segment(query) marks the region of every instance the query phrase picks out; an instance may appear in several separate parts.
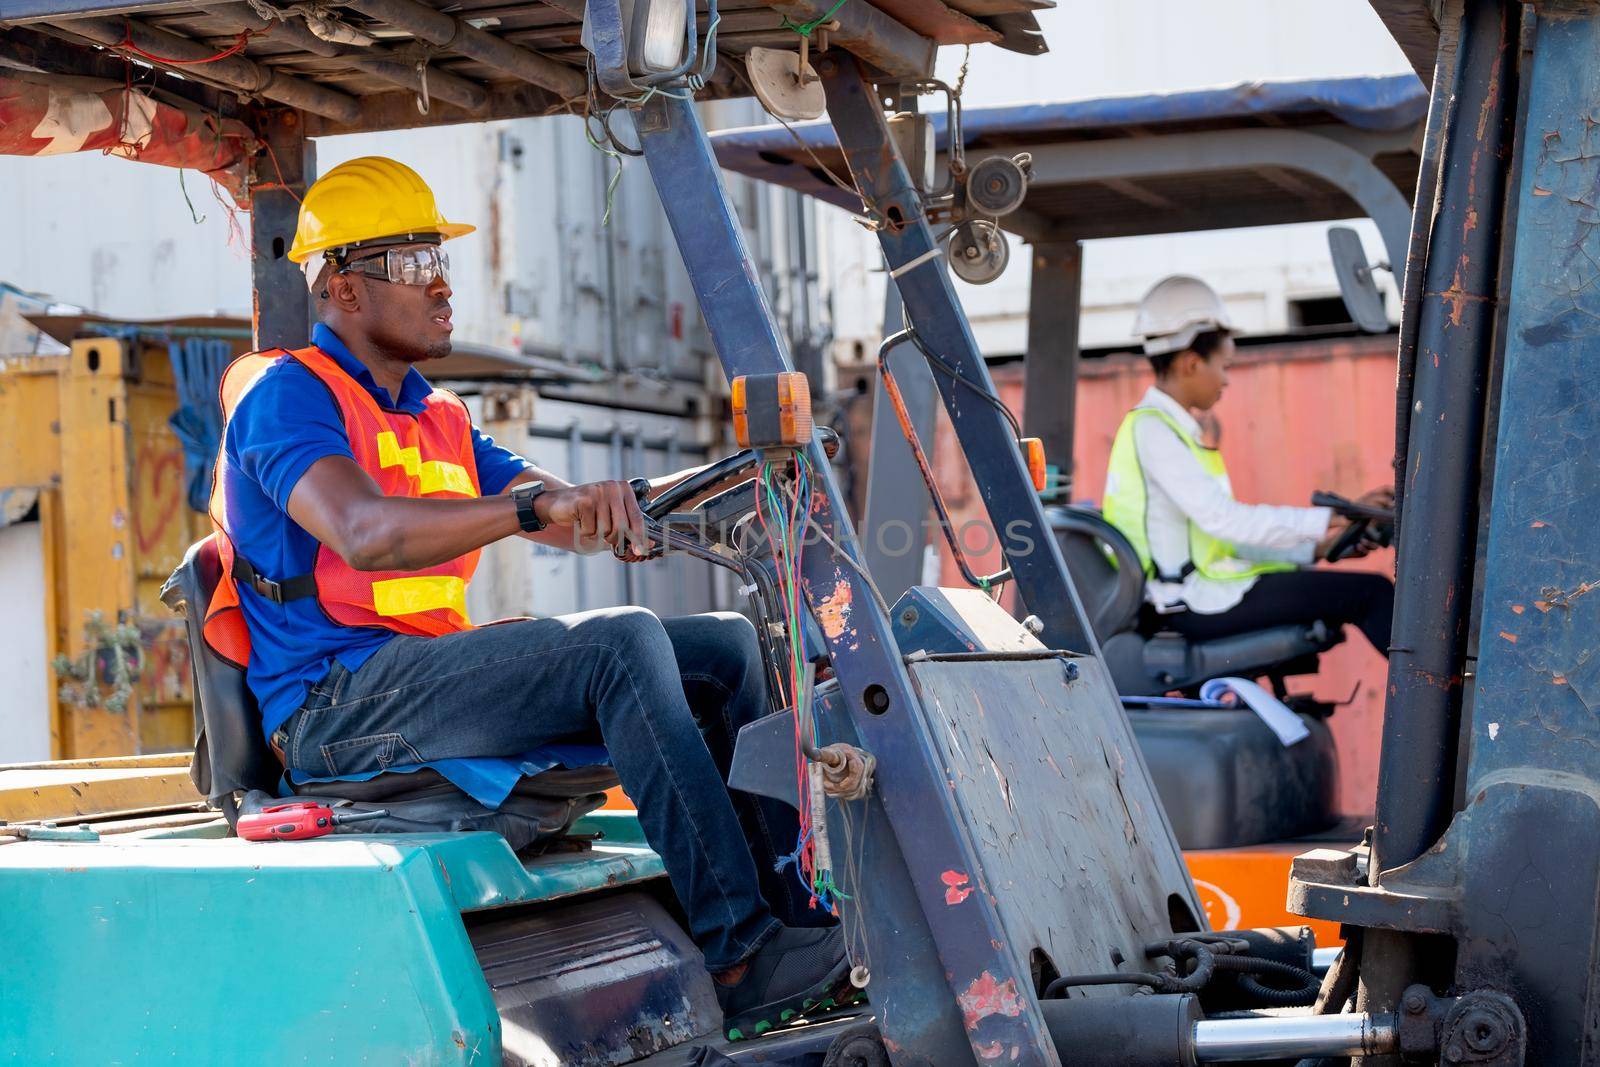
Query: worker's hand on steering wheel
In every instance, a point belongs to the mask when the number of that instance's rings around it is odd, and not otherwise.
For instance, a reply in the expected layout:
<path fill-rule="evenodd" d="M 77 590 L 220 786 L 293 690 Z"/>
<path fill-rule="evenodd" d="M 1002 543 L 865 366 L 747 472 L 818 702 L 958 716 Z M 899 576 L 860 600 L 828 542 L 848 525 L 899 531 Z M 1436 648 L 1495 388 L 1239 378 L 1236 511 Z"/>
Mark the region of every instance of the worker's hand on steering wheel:
<path fill-rule="evenodd" d="M 552 490 L 539 497 L 538 506 L 546 525 L 573 527 L 577 547 L 584 548 L 604 542 L 622 559 L 631 561 L 644 559 L 650 550 L 644 517 L 634 490 L 627 481 L 611 480 Z"/>
<path fill-rule="evenodd" d="M 1392 486 L 1387 486 L 1370 490 L 1358 498 L 1358 503 L 1371 507 L 1392 510 L 1395 503 L 1395 494 Z"/>
<path fill-rule="evenodd" d="M 1343 516 L 1335 514 L 1330 517 L 1324 536 L 1316 543 L 1314 558 L 1320 560 L 1328 560 L 1330 552 L 1337 544 L 1350 525 L 1350 520 Z M 1353 553 L 1347 552 L 1344 558 L 1348 558 Z"/>

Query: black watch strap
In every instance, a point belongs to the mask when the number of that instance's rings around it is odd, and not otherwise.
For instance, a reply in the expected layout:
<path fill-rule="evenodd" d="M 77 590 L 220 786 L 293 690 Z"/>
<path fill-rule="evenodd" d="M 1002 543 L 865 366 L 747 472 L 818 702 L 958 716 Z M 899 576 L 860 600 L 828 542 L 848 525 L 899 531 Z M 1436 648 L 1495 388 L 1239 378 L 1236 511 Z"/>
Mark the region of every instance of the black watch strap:
<path fill-rule="evenodd" d="M 510 494 L 516 503 L 518 521 L 523 532 L 532 533 L 545 529 L 546 525 L 537 515 L 535 505 L 536 499 L 546 491 L 544 481 L 536 481 L 515 487 Z"/>

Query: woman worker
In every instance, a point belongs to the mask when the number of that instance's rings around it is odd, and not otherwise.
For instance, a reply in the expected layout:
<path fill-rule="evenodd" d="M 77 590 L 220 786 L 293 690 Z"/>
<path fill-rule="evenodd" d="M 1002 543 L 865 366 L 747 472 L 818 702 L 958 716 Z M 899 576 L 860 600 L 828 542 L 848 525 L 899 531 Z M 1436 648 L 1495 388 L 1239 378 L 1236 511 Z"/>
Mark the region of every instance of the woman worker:
<path fill-rule="evenodd" d="M 1289 623 L 1354 624 L 1380 654 L 1388 654 L 1394 588 L 1388 577 L 1369 573 L 1310 569 L 1309 565 L 1326 554 L 1348 523 L 1325 508 L 1242 503 L 1234 498 L 1221 452 L 1201 445 L 1201 429 L 1193 412 L 1206 413 L 1216 405 L 1228 383 L 1228 367 L 1234 353 L 1233 326 L 1218 295 L 1200 279 L 1177 274 L 1158 283 L 1143 298 L 1135 324 L 1157 379 L 1122 422 L 1111 451 L 1104 503 L 1104 517 L 1128 536 L 1145 568 L 1147 610 L 1158 614 L 1160 626 L 1201 642 Z M 1392 490 L 1367 492 L 1360 501 L 1376 507 L 1392 507 Z"/>

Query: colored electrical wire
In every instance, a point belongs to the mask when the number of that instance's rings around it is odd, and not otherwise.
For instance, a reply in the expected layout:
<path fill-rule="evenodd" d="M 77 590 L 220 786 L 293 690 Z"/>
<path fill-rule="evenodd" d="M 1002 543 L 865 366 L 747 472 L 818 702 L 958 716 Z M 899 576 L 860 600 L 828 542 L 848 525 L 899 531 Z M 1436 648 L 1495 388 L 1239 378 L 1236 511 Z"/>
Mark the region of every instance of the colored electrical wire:
<path fill-rule="evenodd" d="M 795 766 L 799 831 L 795 850 L 778 862 L 780 870 L 792 863 L 812 907 L 836 913 L 839 900 L 848 899 L 837 884 L 830 866 L 818 863 L 816 819 L 825 815 L 814 810 L 809 750 L 815 751 L 814 718 L 812 714 L 810 687 L 804 684 L 808 667 L 805 652 L 803 623 L 806 613 L 801 571 L 802 549 L 810 524 L 813 470 L 803 453 L 793 453 L 786 470 L 768 460 L 758 472 L 757 516 L 767 538 L 777 576 L 788 644 L 789 669 L 784 694 L 795 715 Z"/>

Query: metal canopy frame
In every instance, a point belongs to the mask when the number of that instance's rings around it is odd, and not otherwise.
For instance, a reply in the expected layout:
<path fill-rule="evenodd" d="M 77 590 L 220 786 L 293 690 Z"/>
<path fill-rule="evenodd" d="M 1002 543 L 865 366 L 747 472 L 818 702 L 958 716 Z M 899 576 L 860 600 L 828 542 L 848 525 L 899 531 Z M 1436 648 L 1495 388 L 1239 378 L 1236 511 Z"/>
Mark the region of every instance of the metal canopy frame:
<path fill-rule="evenodd" d="M 372 45 L 341 44 L 324 38 L 283 0 L 8 0 L 0 6 L 0 57 L 55 74 L 106 75 L 96 64 L 107 52 L 179 77 L 160 77 L 158 86 L 188 96 L 196 85 L 220 89 L 227 95 L 303 111 L 309 137 L 550 114 L 578 107 L 589 91 L 580 36 L 585 0 L 335 0 L 326 7 L 343 23 L 378 38 Z M 822 22 L 816 46 L 834 45 L 854 54 L 878 74 L 917 78 L 930 72 L 938 45 L 993 43 L 1031 53 L 1044 50 L 1033 11 L 1054 6 L 1052 0 L 853 0 L 835 10 L 830 0 L 722 0 L 717 70 L 702 95 L 728 96 L 746 93 L 742 56 L 753 46 L 798 48 L 797 23 Z M 55 42 L 47 65 L 20 54 L 22 40 L 38 52 L 37 41 L 12 34 L 24 29 L 47 35 Z M 236 42 L 242 46 L 234 54 L 213 58 Z M 429 102 L 420 110 L 414 102 L 425 89 Z M 703 30 L 708 7 L 700 0 Z"/>
<path fill-rule="evenodd" d="M 1391 265 L 1405 265 L 1412 220 L 1411 206 L 1428 97 L 1409 77 L 1248 86 L 1145 98 L 1116 98 L 969 110 L 964 121 L 969 169 L 984 158 L 1026 151 L 1033 156 L 1032 179 L 1023 208 L 999 220 L 1008 231 L 1030 241 L 1032 267 L 1025 371 L 1024 432 L 1042 439 L 1052 476 L 1046 499 L 1064 501 L 1070 496 L 1077 374 L 1082 240 L 1367 216 L 1376 223 Z M 797 127 L 804 149 L 783 129 L 727 130 L 712 137 L 725 168 L 810 193 L 828 202 L 848 204 L 848 196 L 816 168 L 817 159 L 831 168 L 843 159 L 837 141 L 825 123 Z M 923 532 L 928 498 L 895 414 L 875 400 L 867 495 L 868 535 L 894 525 Z M 936 410 L 936 393 L 925 363 L 901 353 L 894 359 L 911 422 L 926 438 Z M 922 555 L 884 552 L 871 535 L 866 545 L 881 587 L 891 598 L 920 581 Z M 885 319 L 885 336 L 900 330 L 899 303 L 893 300 Z M 1175 188 L 1189 182 L 1205 185 L 1208 196 L 1184 197 Z M 1240 184 L 1240 175 L 1255 176 L 1255 185 Z"/>
<path fill-rule="evenodd" d="M 1000 221 L 1005 228 L 1031 241 L 1047 242 L 1261 225 L 1278 221 L 1284 211 L 1276 205 L 1233 204 L 1218 212 L 1193 209 L 1140 183 L 1148 179 L 1227 174 L 1246 169 L 1267 176 L 1267 182 L 1300 199 L 1298 214 L 1304 222 L 1337 217 L 1352 202 L 1377 225 L 1391 263 L 1404 264 L 1410 227 L 1410 190 L 1402 190 L 1375 160 L 1377 156 L 1408 153 L 1419 129 L 1359 133 L 1339 127 L 1309 127 L 1298 129 L 1230 129 L 1029 148 L 1034 160 L 1031 190 L 1052 186 L 1110 185 L 1142 203 L 1147 210 L 1145 223 L 1114 217 L 1098 224 L 1060 221 L 1052 210 L 1025 203 L 1023 210 Z M 1010 150 L 968 153 L 969 167 L 990 156 L 1014 154 Z M 1328 188 L 1303 180 L 1300 175 L 1315 178 Z"/>

